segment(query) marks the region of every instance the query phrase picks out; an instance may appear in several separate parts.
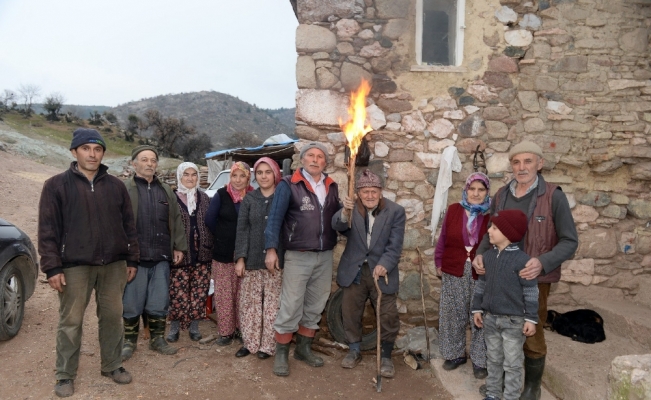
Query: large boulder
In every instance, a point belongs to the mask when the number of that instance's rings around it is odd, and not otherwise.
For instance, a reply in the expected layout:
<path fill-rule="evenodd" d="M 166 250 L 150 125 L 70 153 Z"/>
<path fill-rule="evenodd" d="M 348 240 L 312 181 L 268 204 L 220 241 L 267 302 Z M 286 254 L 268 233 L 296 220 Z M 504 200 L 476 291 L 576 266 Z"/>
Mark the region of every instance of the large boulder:
<path fill-rule="evenodd" d="M 612 361 L 609 373 L 608 400 L 626 400 L 651 399 L 651 354 L 645 355 L 627 355 L 617 357 Z"/>

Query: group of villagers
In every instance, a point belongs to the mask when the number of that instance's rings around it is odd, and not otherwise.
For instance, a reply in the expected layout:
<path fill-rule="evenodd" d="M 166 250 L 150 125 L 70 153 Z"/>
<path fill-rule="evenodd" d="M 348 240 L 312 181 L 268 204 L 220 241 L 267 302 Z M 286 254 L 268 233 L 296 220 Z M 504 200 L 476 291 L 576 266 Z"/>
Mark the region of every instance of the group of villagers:
<path fill-rule="evenodd" d="M 177 171 L 177 196 L 189 244 L 189 250 L 180 266 L 171 270 L 169 319 L 171 323 L 167 340 L 175 343 L 178 339 L 180 330 L 189 329 L 191 340 L 199 340 L 198 321 L 206 317 L 206 305 L 211 276 L 214 281 L 214 306 L 219 332 L 218 345 L 227 346 L 239 337 L 244 343 L 235 356 L 242 357 L 256 352 L 259 358 L 267 358 L 275 353 L 275 345 L 273 324 L 276 317 L 282 282 L 281 270 L 266 268 L 265 263 L 264 232 L 275 189 L 281 178 L 279 167 L 271 158 L 263 157 L 256 162 L 253 169 L 259 188 L 254 190 L 251 184 L 250 166 L 243 162 L 235 162 L 231 168 L 230 181 L 226 186 L 219 189 L 211 201 L 206 194 L 198 189 L 198 167 L 190 162 L 181 163 Z M 466 328 L 470 323 L 471 330 L 470 357 L 475 377 L 481 379 L 486 377 L 486 346 L 482 331 L 469 318 L 474 286 L 477 276 L 471 264 L 478 246 L 488 227 L 490 202 L 490 180 L 484 173 L 476 172 L 468 176 L 462 195 L 462 201 L 449 206 L 435 251 L 435 265 L 442 278 L 440 313 L 440 347 L 445 369 L 453 369 L 466 362 Z"/>
<path fill-rule="evenodd" d="M 276 187 L 282 177 L 276 161 L 264 156 L 254 164 L 253 173 L 260 188 L 254 190 L 251 184 L 251 169 L 245 161 L 232 164 L 229 183 L 217 191 L 212 200 L 202 191 L 198 190 L 198 166 L 189 162 L 181 163 L 177 170 L 177 198 L 189 244 L 184 260 L 172 269 L 170 283 L 169 330 L 167 339 L 170 343 L 179 340 L 180 331 L 188 329 L 190 338 L 196 341 L 202 338 L 198 328 L 198 322 L 206 317 L 206 304 L 209 293 L 211 277 L 214 282 L 213 306 L 216 316 L 219 334 L 216 344 L 223 346 L 231 344 L 235 338 L 244 341 L 236 356 L 243 357 L 255 352 L 262 360 L 274 355 L 275 345 L 273 324 L 277 315 L 282 279 L 281 269 L 268 269 L 265 265 L 264 230 Z"/>

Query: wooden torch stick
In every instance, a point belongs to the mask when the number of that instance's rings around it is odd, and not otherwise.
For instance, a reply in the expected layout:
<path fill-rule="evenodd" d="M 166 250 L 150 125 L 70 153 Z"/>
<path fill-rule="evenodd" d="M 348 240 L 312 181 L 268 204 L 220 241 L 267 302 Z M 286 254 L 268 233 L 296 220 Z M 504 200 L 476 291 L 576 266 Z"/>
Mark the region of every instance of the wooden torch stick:
<path fill-rule="evenodd" d="M 355 191 L 355 168 L 356 156 L 350 155 L 348 165 L 347 167 L 348 171 L 348 198 L 354 201 Z M 352 210 L 345 210 L 348 221 L 348 227 L 351 228 L 352 226 Z"/>

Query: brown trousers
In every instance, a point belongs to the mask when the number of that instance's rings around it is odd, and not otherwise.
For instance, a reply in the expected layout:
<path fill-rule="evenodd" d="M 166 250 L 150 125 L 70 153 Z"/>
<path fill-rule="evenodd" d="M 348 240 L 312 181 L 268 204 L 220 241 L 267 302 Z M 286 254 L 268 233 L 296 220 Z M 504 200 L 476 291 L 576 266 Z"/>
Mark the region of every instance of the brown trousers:
<path fill-rule="evenodd" d="M 343 288 L 342 314 L 344 329 L 348 343 L 353 343 L 360 342 L 362 337 L 362 321 L 366 300 L 370 298 L 373 307 L 375 310 L 377 298 L 377 293 L 371 271 L 367 266 L 362 266 L 361 283 L 359 284 L 352 283 L 349 287 Z M 380 307 L 381 341 L 394 343 L 399 331 L 400 324 L 396 302 L 397 298 L 397 294 L 384 294 L 383 292 Z"/>
<path fill-rule="evenodd" d="M 551 287 L 551 283 L 539 283 L 538 286 L 539 291 L 538 306 L 538 311 L 539 321 L 536 327 L 536 331 L 535 335 L 526 338 L 524 346 L 524 353 L 526 357 L 535 359 L 544 357 L 547 353 L 547 349 L 545 340 L 543 327 L 547 318 L 547 302 Z"/>

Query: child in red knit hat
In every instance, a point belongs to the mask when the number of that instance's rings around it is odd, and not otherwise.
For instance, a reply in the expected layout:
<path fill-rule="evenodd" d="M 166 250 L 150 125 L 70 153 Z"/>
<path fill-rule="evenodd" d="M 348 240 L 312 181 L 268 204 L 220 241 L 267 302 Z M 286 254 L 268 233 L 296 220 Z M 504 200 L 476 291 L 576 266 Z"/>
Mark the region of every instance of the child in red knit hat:
<path fill-rule="evenodd" d="M 474 322 L 478 327 L 483 328 L 487 349 L 487 364 L 488 376 L 486 380 L 487 393 L 485 399 L 519 399 L 524 373 L 523 365 L 524 361 L 523 345 L 526 336 L 531 336 L 535 333 L 538 320 L 538 291 L 537 280 L 525 280 L 517 275 L 524 267 L 530 257 L 516 246 L 526 234 L 528 221 L 526 215 L 521 210 L 504 210 L 491 216 L 491 225 L 487 231 L 493 248 L 484 253 L 485 275 L 480 275 L 476 285 L 472 308 Z"/>

